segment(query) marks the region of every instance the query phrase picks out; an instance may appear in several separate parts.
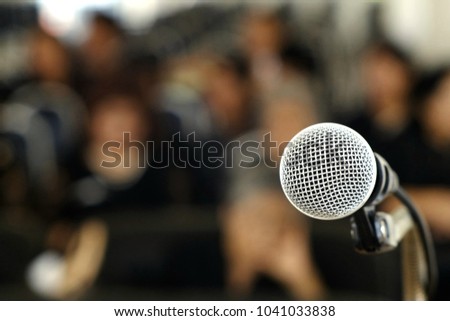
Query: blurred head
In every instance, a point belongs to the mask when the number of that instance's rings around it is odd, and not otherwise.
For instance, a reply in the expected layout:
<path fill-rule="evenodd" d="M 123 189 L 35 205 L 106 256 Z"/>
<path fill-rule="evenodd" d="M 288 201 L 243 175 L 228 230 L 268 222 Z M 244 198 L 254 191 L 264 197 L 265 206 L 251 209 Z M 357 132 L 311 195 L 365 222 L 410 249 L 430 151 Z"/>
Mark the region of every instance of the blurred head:
<path fill-rule="evenodd" d="M 101 75 L 108 74 L 116 69 L 120 66 L 123 52 L 123 33 L 116 21 L 106 15 L 97 12 L 92 18 L 89 29 L 88 36 L 81 49 L 82 58 L 88 73 L 95 75 Z"/>
<path fill-rule="evenodd" d="M 30 65 L 32 74 L 40 80 L 56 82 L 65 82 L 69 80 L 70 74 L 70 58 L 67 49 L 54 37 L 40 28 L 39 30 L 35 31 L 32 37 L 30 45 Z"/>
<path fill-rule="evenodd" d="M 160 79 L 160 70 L 159 61 L 157 57 L 153 55 L 149 54 L 138 54 L 130 59 L 127 65 L 128 78 L 130 78 L 130 83 L 135 84 L 136 88 L 139 93 L 146 101 L 149 105 L 153 105 L 156 99 L 157 99 Z"/>
<path fill-rule="evenodd" d="M 398 48 L 392 44 L 385 42 L 374 44 L 368 49 L 363 58 L 363 64 L 362 68 L 363 76 L 363 80 L 370 107 L 375 109 L 374 112 L 378 109 L 382 108 L 393 101 L 404 100 L 408 97 L 412 81 L 413 74 L 411 64 L 407 56 Z"/>
<path fill-rule="evenodd" d="M 115 141 L 122 142 L 124 133 L 130 133 L 132 140 L 142 141 L 146 139 L 150 130 L 150 118 L 144 105 L 139 98 L 129 93 L 115 93 L 101 99 L 93 106 L 89 130 L 90 139 L 92 143 L 102 144 L 109 141 Z"/>
<path fill-rule="evenodd" d="M 430 141 L 437 145 L 448 146 L 450 143 L 450 127 L 448 123 L 450 116 L 450 67 L 446 67 L 433 72 L 423 77 L 418 83 L 413 93 L 416 106 L 416 115 L 424 133 Z"/>
<path fill-rule="evenodd" d="M 242 35 L 241 44 L 246 55 L 251 58 L 254 58 L 260 55 L 275 55 L 279 53 L 282 47 L 284 40 L 283 25 L 278 16 L 272 12 L 258 11 L 256 12 L 251 12 L 244 17 L 242 28 Z"/>
<path fill-rule="evenodd" d="M 144 104 L 134 94 L 127 92 L 116 92 L 98 101 L 93 108 L 89 130 L 89 142 L 84 154 L 86 164 L 90 170 L 103 179 L 103 181 L 116 187 L 126 188 L 131 186 L 140 178 L 146 167 L 145 157 L 146 149 L 146 141 L 149 135 L 150 119 Z M 103 166 L 103 161 L 111 161 L 111 157 L 105 154 L 105 145 L 109 143 L 108 151 L 120 156 L 119 163 L 112 166 Z"/>
<path fill-rule="evenodd" d="M 314 75 L 318 68 L 317 62 L 315 58 L 314 53 L 307 47 L 296 44 L 289 44 L 284 46 L 280 53 L 280 57 L 283 65 L 284 71 L 286 73 L 302 74 L 308 76 L 314 76 Z"/>
<path fill-rule="evenodd" d="M 227 136 L 234 136 L 242 133 L 242 131 L 247 129 L 251 112 L 249 71 L 245 63 L 241 60 L 237 58 L 230 58 L 226 59 L 221 59 L 211 65 L 207 73 L 207 80 L 205 81 L 206 93 L 205 97 L 214 117 L 221 128 Z"/>

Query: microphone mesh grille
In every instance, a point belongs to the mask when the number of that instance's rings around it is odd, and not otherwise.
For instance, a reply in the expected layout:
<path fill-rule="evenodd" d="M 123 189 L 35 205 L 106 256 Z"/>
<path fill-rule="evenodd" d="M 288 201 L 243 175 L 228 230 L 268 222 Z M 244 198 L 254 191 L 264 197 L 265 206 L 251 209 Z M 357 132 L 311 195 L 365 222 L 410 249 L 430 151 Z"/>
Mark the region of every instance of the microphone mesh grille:
<path fill-rule="evenodd" d="M 332 123 L 321 123 L 309 127 L 298 133 L 290 142 L 285 149 L 281 160 L 280 173 L 281 185 L 287 197 L 296 208 L 305 214 L 314 218 L 323 219 L 337 219 L 350 215 L 362 207 L 371 194 L 375 184 L 376 176 L 376 166 L 374 154 L 366 141 L 355 131 L 345 126 Z"/>

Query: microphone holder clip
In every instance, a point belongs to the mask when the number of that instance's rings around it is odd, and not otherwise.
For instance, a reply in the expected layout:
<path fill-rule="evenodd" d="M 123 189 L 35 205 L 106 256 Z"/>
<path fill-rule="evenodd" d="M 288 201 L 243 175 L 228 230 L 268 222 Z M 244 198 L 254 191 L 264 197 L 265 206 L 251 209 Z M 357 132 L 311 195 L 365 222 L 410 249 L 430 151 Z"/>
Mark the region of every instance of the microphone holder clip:
<path fill-rule="evenodd" d="M 394 249 L 401 243 L 403 299 L 407 300 L 425 300 L 430 297 L 429 285 L 433 283 L 434 273 L 427 262 L 423 241 L 417 228 L 407 208 L 403 207 L 391 214 L 377 211 L 374 205 L 367 205 L 354 214 L 351 219 L 351 235 L 354 242 L 355 249 L 358 253 L 367 254 L 375 254 L 387 252 Z"/>
<path fill-rule="evenodd" d="M 409 230 L 413 227 L 413 223 L 406 211 L 400 211 L 392 214 L 376 211 L 375 206 L 370 205 L 364 207 L 354 214 L 351 219 L 351 233 L 355 248 L 357 252 L 365 254 L 374 254 L 386 252 L 395 249 Z"/>

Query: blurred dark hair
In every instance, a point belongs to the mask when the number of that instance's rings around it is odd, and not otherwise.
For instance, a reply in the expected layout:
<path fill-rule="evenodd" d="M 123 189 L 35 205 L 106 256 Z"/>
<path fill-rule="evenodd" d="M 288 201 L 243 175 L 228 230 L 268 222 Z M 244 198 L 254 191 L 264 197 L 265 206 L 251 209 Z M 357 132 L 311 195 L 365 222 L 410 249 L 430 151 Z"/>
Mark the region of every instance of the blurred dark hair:
<path fill-rule="evenodd" d="M 101 25 L 105 27 L 120 36 L 124 36 L 124 31 L 119 23 L 115 18 L 108 14 L 104 12 L 100 11 L 94 11 L 90 13 L 90 20 L 91 24 L 96 24 Z"/>
<path fill-rule="evenodd" d="M 301 72 L 305 72 L 310 75 L 315 74 L 318 69 L 317 62 L 313 54 L 309 48 L 295 44 L 291 43 L 282 48 L 280 55 L 281 59 L 283 63 L 288 65 Z"/>
<path fill-rule="evenodd" d="M 409 68 L 412 69 L 414 65 L 410 56 L 404 50 L 394 43 L 386 39 L 381 39 L 372 43 L 366 48 L 365 52 L 375 52 L 387 54 L 403 64 Z"/>
<path fill-rule="evenodd" d="M 156 55 L 152 53 L 143 52 L 131 52 L 128 57 L 127 64 L 126 66 L 132 73 L 141 72 L 153 73 L 157 71 L 161 63 L 160 59 Z"/>
<path fill-rule="evenodd" d="M 415 115 L 420 116 L 426 102 L 437 90 L 442 82 L 450 73 L 450 66 L 443 66 L 438 68 L 431 71 L 424 73 L 417 81 L 413 88 L 411 95 L 411 105 L 413 106 Z"/>
<path fill-rule="evenodd" d="M 225 57 L 225 59 L 228 67 L 232 70 L 238 75 L 240 79 L 244 80 L 248 80 L 250 77 L 250 69 L 247 61 L 241 56 L 237 54 L 230 54 Z"/>

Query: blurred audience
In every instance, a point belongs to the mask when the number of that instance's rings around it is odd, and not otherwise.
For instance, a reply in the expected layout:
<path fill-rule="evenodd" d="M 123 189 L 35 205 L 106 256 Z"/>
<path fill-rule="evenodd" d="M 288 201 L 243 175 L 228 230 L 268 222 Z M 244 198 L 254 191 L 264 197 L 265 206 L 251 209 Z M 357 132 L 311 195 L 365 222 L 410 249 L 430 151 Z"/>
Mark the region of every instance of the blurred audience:
<path fill-rule="evenodd" d="M 267 10 L 248 10 L 234 19 L 232 42 L 218 53 L 195 45 L 198 34 L 190 40 L 192 47 L 181 52 L 158 51 L 146 42 L 145 34 L 132 35 L 107 13 L 95 12 L 89 16 L 86 37 L 80 45 L 71 47 L 40 27 L 30 30 L 27 72 L 5 92 L 10 93 L 0 107 L 0 220 L 7 222 L 8 233 L 14 234 L 25 223 L 35 226 L 27 237 L 34 246 L 23 263 L 17 256 L 16 265 L 28 265 L 27 283 L 39 296 L 55 299 L 82 299 L 102 272 L 114 269 L 113 250 L 107 244 L 115 244 L 117 256 L 127 258 L 113 275 L 124 273 L 149 286 L 168 286 L 167 275 L 182 285 L 184 277 L 204 285 L 209 275 L 204 269 L 225 264 L 225 282 L 230 298 L 253 298 L 261 287 L 260 279 L 269 279 L 291 299 L 327 299 L 329 290 L 314 259 L 309 219 L 298 213 L 282 195 L 277 169 L 285 144 L 301 129 L 330 117 L 324 111 L 317 88 L 325 89 L 332 82 L 319 77 L 323 53 L 310 50 L 291 29 L 294 17 Z M 356 60 L 361 58 L 362 101 L 358 104 L 356 117 L 337 120 L 356 129 L 389 162 L 422 210 L 442 251 L 439 257 L 445 281 L 448 276 L 445 255 L 450 237 L 450 162 L 450 132 L 447 122 L 450 117 L 450 71 L 445 67 L 424 77 L 406 52 L 388 40 L 372 41 Z M 120 213 L 120 228 L 126 229 L 132 215 L 139 222 L 153 222 L 154 226 L 139 226 L 157 235 L 180 227 L 164 220 L 166 210 L 181 208 L 206 211 L 214 223 L 212 227 L 189 217 L 180 219 L 180 226 L 195 231 L 195 237 L 184 241 L 180 235 L 164 243 L 146 244 L 141 237 L 110 233 L 109 218 Z M 182 266 L 175 266 L 175 256 L 186 259 Z M 229 142 L 239 144 L 238 148 L 224 148 Z M 0 259 L 14 261 L 5 251 Z M 207 152 L 202 148 L 206 142 L 211 149 Z M 166 28 L 171 32 L 177 28 L 175 24 Z M 448 295 L 441 289 L 440 298 Z M 225 161 L 219 165 L 214 157 Z M 154 214 L 156 221 L 147 221 Z M 130 250 L 124 244 L 134 244 Z"/>

